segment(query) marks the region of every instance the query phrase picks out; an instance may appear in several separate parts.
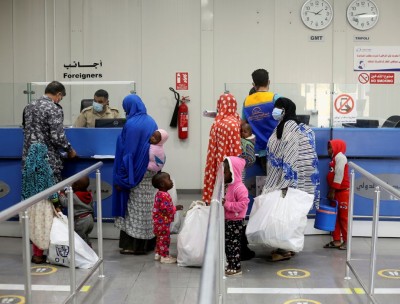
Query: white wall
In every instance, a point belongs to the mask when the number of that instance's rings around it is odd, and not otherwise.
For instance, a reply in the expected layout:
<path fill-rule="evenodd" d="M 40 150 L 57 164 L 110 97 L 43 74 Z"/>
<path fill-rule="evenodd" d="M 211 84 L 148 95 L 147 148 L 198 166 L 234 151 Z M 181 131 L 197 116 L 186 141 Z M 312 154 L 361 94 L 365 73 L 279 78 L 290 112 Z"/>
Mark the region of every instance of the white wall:
<path fill-rule="evenodd" d="M 168 161 L 165 168 L 176 180 L 178 189 L 202 189 L 202 178 L 211 119 L 201 117 L 202 110 L 216 108 L 216 101 L 227 83 L 240 103 L 250 88 L 252 71 L 258 68 L 266 68 L 270 73 L 272 89 L 291 98 L 298 104 L 299 112 L 308 111 L 315 105 L 306 100 L 307 94 L 318 95 L 316 106 L 328 109 L 331 101 L 330 83 L 356 84 L 358 74 L 353 71 L 353 50 L 355 45 L 388 46 L 400 46 L 400 35 L 395 34 L 395 30 L 400 27 L 400 20 L 396 15 L 400 10 L 400 2 L 396 0 L 375 0 L 381 12 L 377 27 L 365 32 L 355 31 L 346 21 L 346 10 L 351 0 L 329 0 L 334 9 L 334 19 L 331 25 L 322 31 L 311 31 L 303 25 L 300 18 L 300 10 L 305 0 L 114 0 L 1 0 L 0 5 L 0 94 L 1 98 L 0 125 L 17 125 L 21 123 L 21 114 L 27 98 L 22 92 L 26 87 L 26 82 L 59 80 L 64 81 L 63 74 L 68 71 L 63 65 L 78 61 L 85 64 L 102 61 L 102 68 L 82 68 L 74 72 L 93 73 L 102 73 L 102 81 L 121 80 L 134 80 L 137 84 L 137 91 L 147 105 L 148 111 L 156 120 L 160 128 L 168 130 L 172 136 L 166 145 Z M 189 90 L 179 93 L 191 96 L 190 111 L 190 132 L 188 141 L 179 141 L 176 130 L 169 127 L 175 101 L 169 87 L 175 87 L 175 72 L 189 72 Z M 375 87 L 365 115 L 387 117 L 398 107 L 396 100 L 391 101 L 391 95 L 398 95 L 398 87 Z M 68 96 L 63 102 L 67 124 L 71 124 L 79 113 L 80 99 L 91 97 L 98 86 L 68 86 Z M 121 109 L 121 101 L 131 88 L 124 86 L 104 87 L 109 90 L 111 103 Z M 361 43 L 352 41 L 355 35 L 368 35 L 371 41 Z M 315 34 L 324 35 L 324 42 L 309 42 L 309 36 Z M 298 94 L 304 83 L 327 85 L 317 88 L 312 85 L 305 87 L 304 97 Z M 313 117 L 316 125 L 330 113 L 320 113 L 320 117 Z M 36 95 L 42 95 L 43 87 L 36 86 Z M 383 94 L 387 103 L 383 105 L 378 98 Z"/>

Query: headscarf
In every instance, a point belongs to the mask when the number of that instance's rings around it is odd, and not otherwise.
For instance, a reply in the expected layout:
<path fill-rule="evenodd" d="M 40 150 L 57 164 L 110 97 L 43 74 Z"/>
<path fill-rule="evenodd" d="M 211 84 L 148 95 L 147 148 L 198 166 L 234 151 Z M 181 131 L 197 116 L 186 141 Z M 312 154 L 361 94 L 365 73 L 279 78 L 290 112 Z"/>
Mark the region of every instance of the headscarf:
<path fill-rule="evenodd" d="M 130 189 L 136 186 L 141 182 L 146 171 L 149 161 L 149 150 L 150 146 L 149 139 L 157 128 L 157 125 L 153 118 L 147 114 L 146 108 L 140 97 L 134 94 L 130 94 L 124 98 L 122 106 L 126 113 L 127 120 L 122 131 L 117 140 L 113 173 L 113 207 L 112 212 L 113 216 L 124 216 L 129 196 Z M 117 185 L 124 190 L 118 192 L 114 186 Z"/>
<path fill-rule="evenodd" d="M 239 156 L 242 152 L 240 142 L 240 124 L 241 120 L 237 112 L 237 103 L 235 97 L 231 94 L 222 94 L 217 103 L 217 114 L 214 122 L 211 128 L 207 156 L 204 181 L 203 196 L 203 201 L 210 203 L 213 192 L 217 173 L 220 164 L 226 156 Z"/>
<path fill-rule="evenodd" d="M 282 119 L 279 123 L 277 127 L 277 139 L 281 139 L 283 132 L 284 126 L 286 121 L 292 120 L 296 122 L 298 125 L 299 121 L 297 119 L 296 110 L 296 106 L 294 102 L 289 99 L 284 97 L 281 97 L 276 100 L 275 105 L 274 107 L 284 109 L 284 115 Z"/>

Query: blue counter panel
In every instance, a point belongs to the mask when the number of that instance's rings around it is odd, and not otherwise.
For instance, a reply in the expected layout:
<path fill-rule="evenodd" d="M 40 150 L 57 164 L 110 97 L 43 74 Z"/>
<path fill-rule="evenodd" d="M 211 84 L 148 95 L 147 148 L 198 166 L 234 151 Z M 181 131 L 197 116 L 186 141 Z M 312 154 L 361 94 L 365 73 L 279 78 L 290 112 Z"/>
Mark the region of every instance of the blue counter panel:
<path fill-rule="evenodd" d="M 22 158 L 23 138 L 23 133 L 22 128 L 0 128 L 0 135 L 1 143 L 0 154 L 0 158 Z"/>
<path fill-rule="evenodd" d="M 0 195 L 0 211 L 4 210 L 12 206 L 21 201 L 21 182 L 22 178 L 21 163 L 20 159 L 0 159 L 0 181 L 4 182 Z M 8 195 L 4 192 L 9 190 Z"/>
<path fill-rule="evenodd" d="M 354 157 L 400 157 L 400 129 L 396 128 L 337 128 L 332 131 L 333 138 L 338 138 L 344 140 L 347 145 L 346 155 Z"/>

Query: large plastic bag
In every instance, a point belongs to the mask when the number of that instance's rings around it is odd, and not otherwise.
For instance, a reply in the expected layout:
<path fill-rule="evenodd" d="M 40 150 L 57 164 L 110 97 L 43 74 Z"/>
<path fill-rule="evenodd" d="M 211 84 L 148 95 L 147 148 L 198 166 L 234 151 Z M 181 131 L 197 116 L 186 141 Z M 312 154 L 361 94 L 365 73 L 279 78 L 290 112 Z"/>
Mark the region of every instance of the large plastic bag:
<path fill-rule="evenodd" d="M 50 234 L 50 244 L 48 258 L 49 263 L 54 264 L 61 265 L 69 267 L 70 263 L 69 244 L 69 237 L 67 217 L 64 215 L 60 215 L 54 218 Z M 88 269 L 94 266 L 94 265 L 99 259 L 97 255 L 89 245 L 74 231 L 75 251 L 75 265 L 77 268 Z"/>
<path fill-rule="evenodd" d="M 284 199 L 281 190 L 274 191 L 270 193 L 256 197 L 246 230 L 246 233 L 249 243 L 262 244 L 275 248 L 279 248 L 298 252 L 302 250 L 304 246 L 304 232 L 307 222 L 307 215 L 313 203 L 313 196 L 303 191 L 293 188 L 289 188 Z"/>
<path fill-rule="evenodd" d="M 183 212 L 179 210 L 175 213 L 174 217 L 174 221 L 171 223 L 170 228 L 170 233 L 173 234 L 178 234 L 181 228 L 183 220 Z M 176 180 L 172 179 L 173 183 L 173 188 L 169 190 L 168 191 L 172 199 L 172 201 L 175 206 L 178 204 L 178 200 L 177 191 L 175 185 L 175 181 Z"/>
<path fill-rule="evenodd" d="M 191 207 L 187 212 L 182 229 L 178 235 L 177 246 L 178 253 L 177 262 L 179 266 L 202 266 L 204 254 L 208 223 L 209 219 L 210 207 L 205 205 L 205 203 L 198 201 L 192 203 Z"/>

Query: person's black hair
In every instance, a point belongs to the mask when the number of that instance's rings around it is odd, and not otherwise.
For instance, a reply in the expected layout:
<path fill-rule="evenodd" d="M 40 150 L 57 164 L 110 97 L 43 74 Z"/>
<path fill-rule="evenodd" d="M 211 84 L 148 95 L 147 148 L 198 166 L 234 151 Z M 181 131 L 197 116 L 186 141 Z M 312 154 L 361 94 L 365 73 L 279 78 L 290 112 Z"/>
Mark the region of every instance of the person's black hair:
<path fill-rule="evenodd" d="M 263 69 L 256 69 L 252 74 L 253 84 L 254 82 L 255 87 L 259 87 L 261 86 L 263 87 L 268 86 L 269 82 L 269 74 L 267 70 Z"/>
<path fill-rule="evenodd" d="M 45 90 L 45 94 L 50 93 L 48 94 L 56 95 L 61 92 L 64 97 L 66 94 L 66 90 L 63 84 L 57 81 L 52 81 L 46 86 Z"/>
<path fill-rule="evenodd" d="M 299 124 L 296 113 L 296 106 L 294 102 L 289 99 L 284 97 L 281 97 L 276 100 L 274 107 L 284 109 L 284 116 L 283 118 L 279 123 L 277 127 L 277 138 L 280 139 L 282 138 L 283 128 L 284 130 L 284 125 L 286 121 L 292 120 Z"/>
<path fill-rule="evenodd" d="M 89 177 L 85 176 L 83 177 L 72 184 L 72 187 L 74 191 L 86 191 L 90 184 L 90 182 Z"/>
<path fill-rule="evenodd" d="M 161 185 L 161 183 L 163 180 L 168 174 L 168 173 L 160 171 L 153 176 L 152 180 L 152 184 L 154 188 L 159 189 L 160 189 Z"/>
<path fill-rule="evenodd" d="M 109 95 L 108 92 L 102 89 L 100 89 L 96 91 L 94 95 L 98 97 L 105 97 L 103 98 L 108 99 Z"/>

